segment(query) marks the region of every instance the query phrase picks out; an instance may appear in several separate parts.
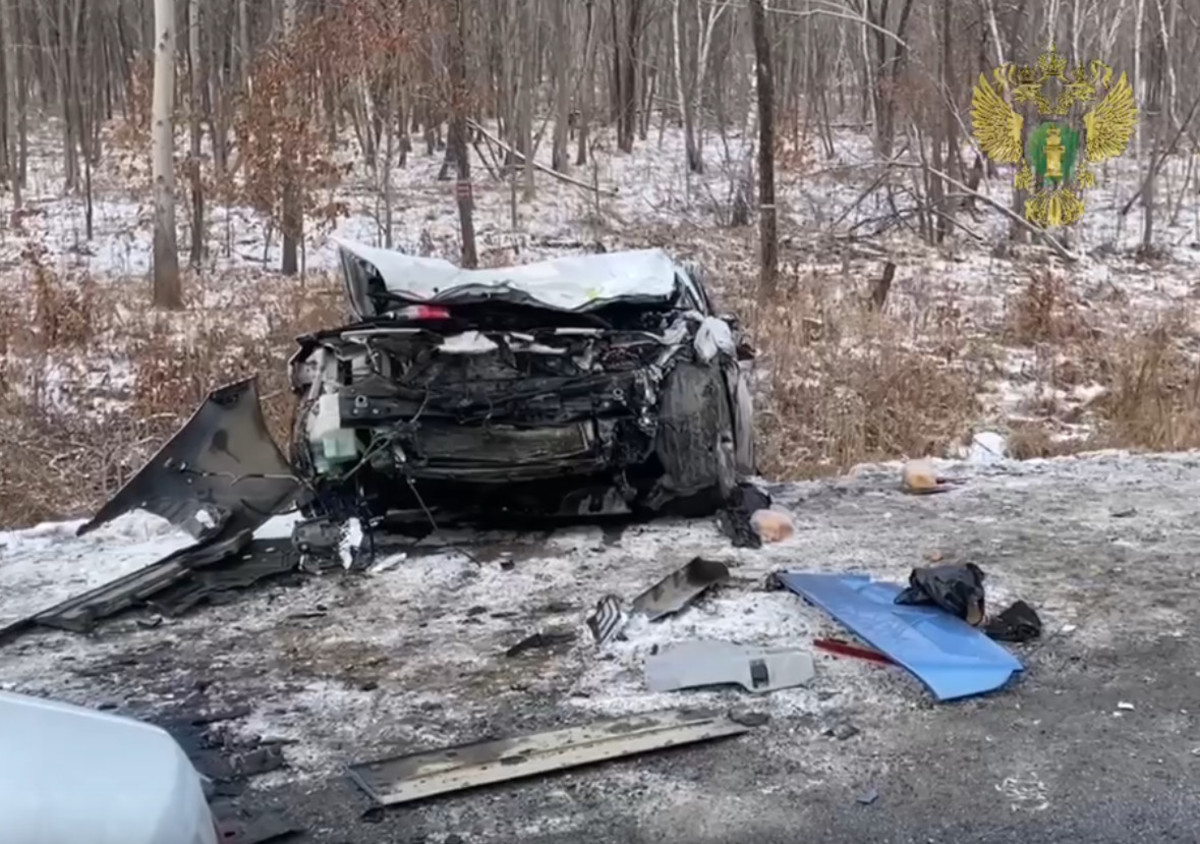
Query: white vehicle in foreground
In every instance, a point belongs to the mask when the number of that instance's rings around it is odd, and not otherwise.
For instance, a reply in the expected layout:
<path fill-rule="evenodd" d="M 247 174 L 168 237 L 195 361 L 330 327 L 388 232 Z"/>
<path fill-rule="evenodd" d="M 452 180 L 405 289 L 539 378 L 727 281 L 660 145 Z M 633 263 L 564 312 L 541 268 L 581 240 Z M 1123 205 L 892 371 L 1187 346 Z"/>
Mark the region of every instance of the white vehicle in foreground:
<path fill-rule="evenodd" d="M 67 704 L 0 691 L 0 840 L 7 844 L 214 844 L 218 841 L 215 823 L 205 797 L 201 778 L 177 742 L 166 731 L 146 723 Z"/>

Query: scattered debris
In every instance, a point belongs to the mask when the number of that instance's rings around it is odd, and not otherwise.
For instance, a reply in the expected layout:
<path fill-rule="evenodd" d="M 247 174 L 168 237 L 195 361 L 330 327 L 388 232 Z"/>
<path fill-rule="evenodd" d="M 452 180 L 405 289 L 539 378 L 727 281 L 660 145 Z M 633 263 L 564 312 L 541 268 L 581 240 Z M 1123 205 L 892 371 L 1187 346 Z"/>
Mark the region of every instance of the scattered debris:
<path fill-rule="evenodd" d="M 932 603 L 963 620 L 972 626 L 979 626 L 985 619 L 984 572 L 974 563 L 966 563 L 914 568 L 910 575 L 910 586 L 894 598 L 897 604 L 921 604 Z"/>
<path fill-rule="evenodd" d="M 837 575 L 785 572 L 780 577 L 785 586 L 823 609 L 861 638 L 886 654 L 917 677 L 940 702 L 985 693 L 1000 688 L 1023 669 L 1021 663 L 1002 647 L 959 619 L 934 607 L 896 604 L 894 599 L 903 589 L 897 584 L 873 581 L 865 575 Z"/>
<path fill-rule="evenodd" d="M 632 615 L 642 615 L 652 622 L 679 611 L 710 587 L 728 581 L 729 571 L 725 564 L 696 557 L 670 574 L 634 598 L 628 611 L 619 596 L 608 594 L 601 598 L 585 621 L 599 645 L 604 645 L 620 633 Z"/>
<path fill-rule="evenodd" d="M 730 720 L 747 727 L 758 727 L 766 725 L 770 720 L 770 715 L 765 712 L 734 708 L 729 711 L 728 716 Z"/>
<path fill-rule="evenodd" d="M 794 527 L 790 517 L 785 513 L 772 509 L 762 509 L 755 512 L 751 518 L 751 527 L 762 542 L 775 543 L 784 541 L 794 536 Z"/>
<path fill-rule="evenodd" d="M 234 775 L 240 777 L 248 777 L 255 776 L 284 767 L 286 763 L 280 745 L 265 745 L 243 754 L 233 757 L 231 764 Z"/>
<path fill-rule="evenodd" d="M 542 648 L 548 648 L 573 642 L 578 637 L 574 630 L 554 630 L 538 631 L 526 637 L 510 647 L 505 652 L 505 657 L 513 657 L 530 650 Z"/>
<path fill-rule="evenodd" d="M 861 658 L 885 664 L 894 664 L 893 660 L 885 654 L 873 648 L 848 642 L 833 638 L 820 638 L 813 641 L 814 647 L 839 655 Z"/>
<path fill-rule="evenodd" d="M 218 839 L 222 844 L 265 844 L 303 833 L 304 829 L 277 813 L 269 812 L 243 820 L 236 818 L 224 818 L 217 821 Z"/>
<path fill-rule="evenodd" d="M 386 557 L 373 563 L 367 570 L 367 574 L 372 575 L 377 575 L 382 574 L 395 568 L 407 559 L 407 553 L 400 552 Z"/>
<path fill-rule="evenodd" d="M 779 648 L 754 648 L 721 641 L 692 641 L 672 645 L 647 658 L 645 665 L 645 679 L 648 690 L 659 692 L 699 687 L 736 684 L 753 693 L 763 693 L 806 684 L 815 674 L 811 655 L 803 651 Z"/>
<path fill-rule="evenodd" d="M 770 507 L 772 502 L 770 495 L 752 483 L 744 482 L 738 484 L 730 494 L 727 505 L 718 514 L 718 523 L 722 532 L 731 539 L 734 547 L 755 548 L 761 547 L 762 541 L 761 534 L 752 526 L 752 518 L 755 513 Z"/>
<path fill-rule="evenodd" d="M 357 785 L 380 806 L 396 805 L 464 789 L 527 777 L 661 749 L 742 734 L 751 729 L 724 716 L 668 711 L 526 736 L 458 746 L 351 765 L 348 772 Z"/>
<path fill-rule="evenodd" d="M 937 472 L 931 460 L 927 458 L 907 461 L 903 466 L 901 482 L 903 491 L 913 494 L 926 494 L 946 492 L 963 481 L 956 479 L 949 479 L 941 477 Z"/>
<path fill-rule="evenodd" d="M 179 616 L 202 602 L 216 603 L 228 599 L 229 594 L 267 579 L 289 574 L 297 568 L 297 557 L 288 544 L 272 540 L 253 540 L 246 531 L 229 538 L 204 541 L 171 553 L 156 562 L 73 597 L 0 630 L 0 643 L 38 625 L 87 634 L 101 621 L 136 606 L 150 605 L 164 615 Z"/>
<path fill-rule="evenodd" d="M 863 805 L 871 805 L 876 802 L 879 796 L 878 791 L 872 787 L 867 790 L 856 797 L 856 803 Z"/>
<path fill-rule="evenodd" d="M 845 741 L 861 733 L 858 727 L 848 723 L 841 723 L 825 731 L 825 735 L 836 739 L 840 741 Z"/>
<path fill-rule="evenodd" d="M 1025 602 L 1018 600 L 986 624 L 985 631 L 990 638 L 1000 641 L 1019 643 L 1027 642 L 1040 636 L 1042 629 L 1042 622 L 1034 609 Z"/>
<path fill-rule="evenodd" d="M 729 579 L 729 570 L 725 564 L 696 557 L 664 578 L 634 599 L 631 612 L 645 616 L 650 621 L 678 612 L 707 589 Z"/>
<path fill-rule="evenodd" d="M 610 594 L 601 598 L 593 611 L 586 619 L 586 623 L 593 635 L 598 645 L 604 646 L 616 636 L 628 621 L 628 615 L 623 608 L 621 600 L 618 596 Z"/>

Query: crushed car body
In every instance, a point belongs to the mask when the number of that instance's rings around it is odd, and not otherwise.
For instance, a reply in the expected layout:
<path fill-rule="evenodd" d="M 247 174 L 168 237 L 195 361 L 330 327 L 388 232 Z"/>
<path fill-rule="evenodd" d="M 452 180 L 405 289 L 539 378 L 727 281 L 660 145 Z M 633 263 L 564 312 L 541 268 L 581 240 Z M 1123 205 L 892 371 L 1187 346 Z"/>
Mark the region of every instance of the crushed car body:
<path fill-rule="evenodd" d="M 267 432 L 252 379 L 218 389 L 182 430 L 86 526 L 86 531 L 136 506 L 156 512 L 208 542 L 252 529 L 270 515 L 295 504 L 304 516 L 293 538 L 304 552 L 335 553 L 351 522 L 363 529 L 419 523 L 432 526 L 475 519 L 715 511 L 754 466 L 752 403 L 747 363 L 753 356 L 734 321 L 717 317 L 701 281 L 658 249 L 573 256 L 502 269 L 463 270 L 450 263 L 338 240 L 351 322 L 301 337 L 287 367 L 297 406 L 286 462 Z"/>

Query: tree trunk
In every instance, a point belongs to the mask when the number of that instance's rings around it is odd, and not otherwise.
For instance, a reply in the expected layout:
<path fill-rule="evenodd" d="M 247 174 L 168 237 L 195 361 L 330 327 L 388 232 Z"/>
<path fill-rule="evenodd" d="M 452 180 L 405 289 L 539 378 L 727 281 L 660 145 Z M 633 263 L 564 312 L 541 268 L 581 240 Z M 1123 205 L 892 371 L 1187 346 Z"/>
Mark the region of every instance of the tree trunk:
<path fill-rule="evenodd" d="M 156 37 L 152 105 L 152 169 L 154 204 L 153 259 L 153 302 L 156 307 L 171 309 L 183 308 L 175 230 L 175 184 L 173 150 L 173 126 L 175 79 L 175 0 L 154 0 L 154 26 Z"/>
<path fill-rule="evenodd" d="M 188 66 L 190 86 L 189 109 L 190 141 L 188 172 L 190 184 L 192 212 L 191 229 L 191 244 L 189 262 L 193 269 L 199 270 L 203 261 L 205 235 L 204 202 L 201 167 L 201 144 L 202 138 L 201 119 L 204 85 L 202 70 L 200 30 L 200 0 L 189 0 L 188 15 Z"/>
<path fill-rule="evenodd" d="M 18 210 L 22 207 L 23 167 L 21 145 L 22 99 L 21 88 L 25 83 L 20 55 L 20 33 L 18 25 L 19 20 L 15 0 L 0 3 L 4 16 L 2 24 L 4 35 L 4 68 L 8 114 L 7 120 L 9 180 L 13 195 L 13 209 Z"/>
<path fill-rule="evenodd" d="M 628 11 L 620 71 L 621 81 L 621 117 L 618 129 L 618 145 L 620 150 L 627 153 L 632 152 L 637 123 L 636 123 L 638 99 L 637 94 L 638 59 L 641 23 L 642 0 L 627 0 Z"/>
<path fill-rule="evenodd" d="M 765 19 L 764 0 L 749 0 L 752 34 L 754 43 L 759 132 L 759 185 L 761 262 L 760 295 L 764 300 L 774 294 L 777 280 L 778 247 L 776 227 L 777 221 L 774 175 L 774 85 L 769 36 Z"/>
<path fill-rule="evenodd" d="M 457 170 L 456 196 L 460 220 L 462 244 L 461 267 L 474 269 L 478 264 L 473 221 L 473 200 L 467 139 L 466 109 L 468 92 L 465 59 L 466 23 L 463 10 L 463 0 L 451 0 L 453 12 L 452 31 L 450 38 L 450 79 L 452 88 L 451 103 L 452 114 L 448 139 Z"/>
<path fill-rule="evenodd" d="M 596 34 L 594 0 L 586 0 L 586 38 L 584 60 L 584 66 L 581 72 L 581 89 L 576 161 L 576 166 L 586 166 L 588 159 L 588 131 L 593 109 L 595 82 L 595 55 L 597 38 Z"/>
<path fill-rule="evenodd" d="M 567 13 L 567 4 L 558 0 L 550 0 L 553 11 L 555 70 L 555 90 L 554 127 L 552 141 L 552 168 L 558 172 L 566 173 L 569 168 L 568 138 L 571 70 L 571 54 L 572 50 L 570 22 Z"/>
<path fill-rule="evenodd" d="M 286 276 L 295 276 L 299 271 L 299 247 L 303 234 L 303 214 L 301 209 L 296 157 L 290 148 L 291 142 L 285 138 L 283 152 L 286 162 L 282 198 L 282 244 L 281 273 Z M 296 0 L 283 0 L 283 35 L 285 42 L 292 37 L 296 18 Z M 285 97 L 285 107 L 289 115 L 298 105 L 295 101 L 295 92 L 286 92 Z"/>

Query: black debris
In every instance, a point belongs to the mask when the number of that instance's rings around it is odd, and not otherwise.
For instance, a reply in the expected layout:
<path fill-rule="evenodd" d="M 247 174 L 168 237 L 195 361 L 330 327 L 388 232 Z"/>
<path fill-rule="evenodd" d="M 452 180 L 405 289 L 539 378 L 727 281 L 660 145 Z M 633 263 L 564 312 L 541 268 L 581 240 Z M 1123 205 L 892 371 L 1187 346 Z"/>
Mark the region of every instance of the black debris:
<path fill-rule="evenodd" d="M 244 820 L 236 818 L 220 819 L 217 824 L 222 844 L 265 844 L 303 833 L 303 828 L 289 821 L 279 813 L 267 812 Z"/>
<path fill-rule="evenodd" d="M 505 652 L 505 657 L 513 657 L 532 649 L 546 648 L 569 643 L 575 640 L 577 635 L 575 631 L 567 630 L 538 631 L 526 637 L 510 647 Z"/>
<path fill-rule="evenodd" d="M 860 730 L 852 724 L 846 723 L 841 723 L 825 731 L 825 735 L 831 737 L 835 738 L 840 741 L 845 741 L 859 734 Z"/>
<path fill-rule="evenodd" d="M 984 573 L 975 563 L 966 563 L 914 568 L 910 575 L 910 586 L 894 598 L 896 604 L 933 604 L 975 626 L 983 622 L 985 615 Z"/>
<path fill-rule="evenodd" d="M 751 525 L 751 517 L 756 510 L 767 509 L 771 504 L 771 498 L 767 493 L 751 483 L 743 482 L 734 489 L 725 508 L 718 513 L 718 523 L 722 532 L 731 539 L 735 547 L 760 548 L 763 542 Z"/>
<path fill-rule="evenodd" d="M 987 623 L 985 631 L 990 638 L 1000 641 L 1019 643 L 1030 641 L 1041 635 L 1042 623 L 1035 610 L 1024 601 L 1017 601 Z"/>

